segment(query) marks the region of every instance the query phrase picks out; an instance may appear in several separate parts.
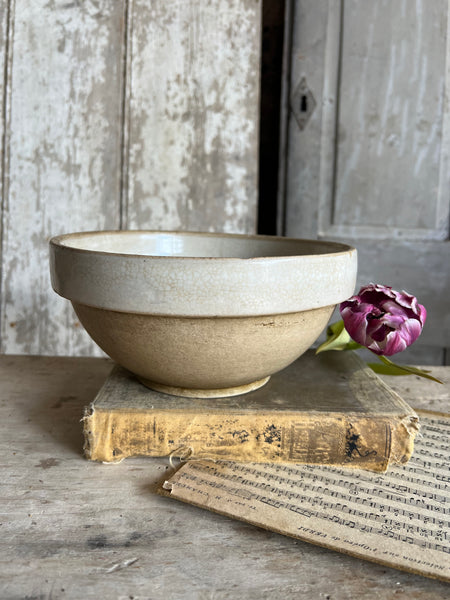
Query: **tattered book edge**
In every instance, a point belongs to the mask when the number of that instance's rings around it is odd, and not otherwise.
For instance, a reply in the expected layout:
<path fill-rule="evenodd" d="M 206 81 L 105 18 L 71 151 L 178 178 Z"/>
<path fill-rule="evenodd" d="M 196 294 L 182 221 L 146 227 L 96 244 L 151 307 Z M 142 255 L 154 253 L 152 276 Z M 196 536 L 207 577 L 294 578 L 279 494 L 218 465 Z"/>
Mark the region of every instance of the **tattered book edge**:
<path fill-rule="evenodd" d="M 209 457 L 204 453 L 196 454 L 192 447 L 183 446 L 164 454 L 153 454 L 129 452 L 123 454 L 115 460 L 112 449 L 112 427 L 102 427 L 102 439 L 101 444 L 98 438 L 95 402 L 85 408 L 84 415 L 82 419 L 84 440 L 83 452 L 86 459 L 109 464 L 117 464 L 128 458 L 139 456 L 153 456 L 185 459 L 204 460 L 228 460 L 240 462 L 275 463 L 292 462 L 296 461 L 285 461 L 282 457 L 278 460 L 263 460 L 256 458 L 246 457 L 241 459 L 235 456 L 226 457 L 214 456 Z M 410 409 L 410 413 L 398 417 L 395 423 L 389 423 L 389 445 L 384 461 L 380 463 L 355 464 L 342 462 L 326 463 L 333 466 L 354 469 L 362 469 L 374 472 L 386 472 L 392 464 L 406 464 L 413 454 L 415 437 L 420 428 L 419 419 L 415 412 Z M 105 411 L 113 420 L 114 412 Z M 100 413 L 106 413 L 100 409 Z"/>
<path fill-rule="evenodd" d="M 83 445 L 83 455 L 88 460 L 97 461 L 107 465 L 112 465 L 121 463 L 127 457 L 123 456 L 115 460 L 104 460 L 93 455 L 93 448 L 97 446 L 96 439 L 97 431 L 96 433 L 95 405 L 95 401 L 84 408 L 84 415 L 81 420 L 83 427 L 83 436 L 84 440 Z"/>
<path fill-rule="evenodd" d="M 413 454 L 415 441 L 416 437 L 420 430 L 420 422 L 418 414 L 409 414 L 401 418 L 397 424 L 397 430 L 405 431 L 406 435 L 402 435 L 397 432 L 396 433 L 392 432 L 392 441 L 390 454 L 387 469 L 392 465 L 399 464 L 405 464 L 409 461 Z"/>

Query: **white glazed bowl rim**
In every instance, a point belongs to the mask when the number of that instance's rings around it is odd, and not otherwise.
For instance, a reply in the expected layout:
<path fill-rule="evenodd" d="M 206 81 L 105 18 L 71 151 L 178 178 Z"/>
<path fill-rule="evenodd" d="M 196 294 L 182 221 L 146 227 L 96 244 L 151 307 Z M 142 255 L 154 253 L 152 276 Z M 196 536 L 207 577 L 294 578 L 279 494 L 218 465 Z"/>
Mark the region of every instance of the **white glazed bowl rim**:
<path fill-rule="evenodd" d="M 128 230 L 124 231 L 98 231 L 66 234 L 50 239 L 50 259 L 52 286 L 57 293 L 73 302 L 106 309 L 132 313 L 194 317 L 237 316 L 251 316 L 290 313 L 338 304 L 353 294 L 356 280 L 357 262 L 357 249 L 343 243 L 319 240 L 308 240 L 271 236 L 193 232 Z M 286 253 L 249 256 L 212 256 L 154 255 L 150 253 L 123 251 L 123 245 L 132 240 L 158 239 L 169 248 L 171 244 L 181 246 L 183 241 L 192 245 L 195 241 L 245 247 L 289 248 Z M 122 247 L 122 251 L 99 249 L 100 245 L 112 243 Z"/>

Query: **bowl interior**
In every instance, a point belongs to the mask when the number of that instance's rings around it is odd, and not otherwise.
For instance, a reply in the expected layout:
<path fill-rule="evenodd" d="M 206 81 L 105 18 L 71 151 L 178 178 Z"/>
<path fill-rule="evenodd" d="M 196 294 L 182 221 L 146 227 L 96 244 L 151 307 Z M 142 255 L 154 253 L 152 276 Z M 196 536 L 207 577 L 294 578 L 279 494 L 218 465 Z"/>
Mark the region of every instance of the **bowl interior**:
<path fill-rule="evenodd" d="M 348 251 L 350 246 L 333 242 L 309 240 L 303 240 L 266 236 L 253 236 L 180 232 L 119 231 L 115 232 L 100 232 L 73 234 L 58 237 L 58 242 L 63 246 L 86 251 L 130 255 L 171 257 L 237 258 L 246 259 L 271 257 L 319 255 L 333 254 Z"/>

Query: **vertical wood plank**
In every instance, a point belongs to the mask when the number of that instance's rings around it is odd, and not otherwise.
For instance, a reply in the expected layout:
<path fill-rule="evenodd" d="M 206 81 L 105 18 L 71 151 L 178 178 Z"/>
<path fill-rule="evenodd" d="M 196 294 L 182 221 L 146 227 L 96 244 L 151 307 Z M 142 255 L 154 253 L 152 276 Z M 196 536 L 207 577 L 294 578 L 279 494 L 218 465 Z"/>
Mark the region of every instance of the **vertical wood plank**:
<path fill-rule="evenodd" d="M 291 64 L 288 83 L 290 107 L 287 130 L 283 232 L 288 236 L 334 239 L 357 246 L 359 262 L 357 287 L 372 281 L 407 290 L 416 295 L 428 309 L 428 319 L 423 333 L 409 355 L 421 361 L 442 361 L 443 348 L 450 346 L 450 326 L 448 306 L 450 246 L 448 239 L 450 196 L 450 104 L 450 0 L 417 1 L 413 3 L 403 0 L 371 2 L 367 0 L 331 0 L 315 3 L 304 0 L 294 0 Z M 295 90 L 303 79 L 317 103 L 303 130 L 295 118 Z"/>
<path fill-rule="evenodd" d="M 407 0 L 371 2 L 364 0 L 333 0 L 312 4 L 303 0 L 295 0 L 291 79 L 291 112 L 294 91 L 303 77 L 316 100 L 315 110 L 304 129 L 300 130 L 294 118 L 290 118 L 286 190 L 286 224 L 292 235 L 320 235 L 339 238 L 441 240 L 447 239 L 450 204 L 449 136 L 450 114 L 448 103 L 450 26 L 450 5 L 448 0 L 418 1 L 410 6 Z"/>
<path fill-rule="evenodd" d="M 3 222 L 1 216 L 3 212 L 6 184 L 7 163 L 8 162 L 6 132 L 9 115 L 9 98 L 7 94 L 8 89 L 7 82 L 9 74 L 9 21 L 12 10 L 11 5 L 14 0 L 9 0 L 0 4 L 0 299 L 2 294 L 1 284 L 3 244 Z M 1 302 L 0 304 L 0 320 L 1 318 Z"/>
<path fill-rule="evenodd" d="M 446 91 L 446 63 L 450 50 L 447 27 L 448 0 L 418 1 L 411 5 L 406 1 L 385 0 L 371 4 L 360 0 L 346 0 L 343 11 L 339 90 L 338 135 L 335 160 L 336 180 L 334 215 L 334 225 L 365 226 L 384 229 L 388 227 L 404 230 L 422 230 L 422 238 L 431 230 L 438 239 L 447 238 L 449 211 L 448 164 L 444 166 L 445 172 L 440 174 L 443 137 Z M 446 206 L 437 206 L 440 177 L 444 177 L 446 192 Z"/>
<path fill-rule="evenodd" d="M 254 232 L 256 225 L 260 36 L 260 2 L 253 0 L 210 0 L 199 3 L 193 0 L 169 0 L 165 1 L 131 0 L 129 35 L 130 40 L 128 130 L 129 145 L 128 162 L 128 194 L 126 200 L 124 224 L 129 228 L 176 229 L 237 232 Z"/>
<path fill-rule="evenodd" d="M 61 0 L 16 0 L 10 46 L 12 59 L 8 82 L 11 105 L 7 132 L 9 168 L 3 179 L 9 183 L 4 191 L 1 319 L 2 353 L 89 354 L 98 352 L 77 322 L 69 303 L 52 293 L 48 272 L 48 241 L 51 236 L 65 232 L 119 227 L 120 177 L 121 85 L 124 8 L 122 1 L 90 0 L 80 3 Z"/>
<path fill-rule="evenodd" d="M 3 198 L 3 165 L 5 161 L 5 142 L 4 138 L 6 117 L 7 113 L 7 102 L 5 81 L 7 76 L 8 46 L 8 23 L 10 11 L 10 2 L 4 1 L 0 6 L 0 167 L 1 171 L 0 184 L 0 192 L 2 200 Z"/>
<path fill-rule="evenodd" d="M 286 40 L 290 39 L 291 45 L 285 47 L 285 52 L 290 55 L 290 62 L 286 57 L 287 68 L 284 94 L 286 108 L 284 112 L 286 133 L 285 148 L 285 155 L 281 156 L 280 179 L 283 195 L 279 200 L 280 209 L 278 233 L 295 237 L 316 238 L 318 230 L 318 204 L 320 189 L 321 150 L 323 127 L 322 119 L 324 110 L 335 99 L 324 96 L 324 77 L 327 43 L 327 28 L 332 16 L 339 8 L 338 0 L 311 3 L 307 0 L 292 0 L 291 21 L 286 23 L 286 28 L 292 27 L 291 37 L 286 34 Z M 314 110 L 304 129 L 300 129 L 293 115 L 295 91 L 303 80 L 317 102 Z"/>

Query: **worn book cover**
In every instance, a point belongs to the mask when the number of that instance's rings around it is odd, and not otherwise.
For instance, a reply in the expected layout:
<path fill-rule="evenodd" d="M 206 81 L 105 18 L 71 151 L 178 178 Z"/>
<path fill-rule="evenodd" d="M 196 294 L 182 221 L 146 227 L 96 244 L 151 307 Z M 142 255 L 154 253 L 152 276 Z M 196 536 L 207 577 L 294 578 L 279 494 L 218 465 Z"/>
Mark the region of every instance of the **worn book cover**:
<path fill-rule="evenodd" d="M 330 352 L 316 355 L 310 350 L 289 367 L 273 376 L 264 387 L 247 394 L 230 398 L 208 399 L 181 398 L 150 390 L 137 381 L 133 375 L 121 367 L 115 367 L 91 405 L 86 409 L 83 421 L 86 458 L 111 463 L 132 456 L 167 456 L 261 462 L 283 462 L 343 465 L 385 471 L 390 463 L 403 463 L 409 459 L 418 427 L 418 417 L 412 409 L 353 353 Z"/>
<path fill-rule="evenodd" d="M 450 526 L 449 522 L 450 460 L 450 416 L 441 414 L 421 412 L 421 433 L 410 461 L 404 465 L 395 465 L 385 474 L 322 465 L 262 464 L 225 461 L 190 461 L 179 469 L 163 486 L 161 492 L 183 501 L 290 536 L 379 563 L 450 582 Z"/>

